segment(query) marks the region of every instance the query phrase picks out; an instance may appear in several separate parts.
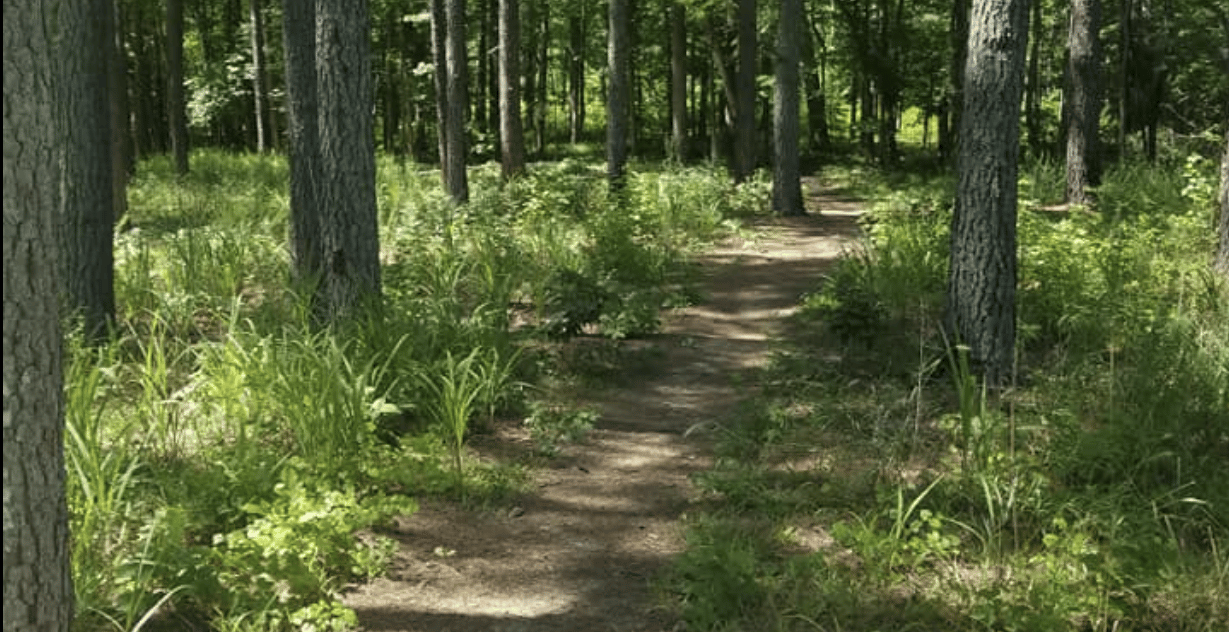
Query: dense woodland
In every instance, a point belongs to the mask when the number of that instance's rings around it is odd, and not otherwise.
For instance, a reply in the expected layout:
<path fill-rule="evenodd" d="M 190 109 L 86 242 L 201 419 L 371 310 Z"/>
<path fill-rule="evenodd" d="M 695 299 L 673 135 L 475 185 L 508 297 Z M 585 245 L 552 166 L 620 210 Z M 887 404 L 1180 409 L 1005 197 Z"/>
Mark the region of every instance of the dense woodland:
<path fill-rule="evenodd" d="M 1214 0 L 685 0 L 559 0 L 68 0 L 5 5 L 4 626 L 6 630 L 183 629 L 354 629 L 355 616 L 334 599 L 339 585 L 380 575 L 392 554 L 389 538 L 355 539 L 354 532 L 414 512 L 415 497 L 434 496 L 485 507 L 522 492 L 533 463 L 480 463 L 466 456 L 466 437 L 501 418 L 524 419 L 547 459 L 558 443 L 579 438 L 593 415 L 559 393 L 587 375 L 567 346 L 582 335 L 618 341 L 653 333 L 664 310 L 695 300 L 688 256 L 760 214 L 804 215 L 803 177 L 865 200 L 865 244 L 804 298 L 796 328 L 743 422 L 718 431 L 719 466 L 696 483 L 723 505 L 692 520 L 687 550 L 657 586 L 690 629 L 1224 630 L 1229 613 L 1229 95 L 1229 10 Z M 787 541 L 805 520 L 823 521 L 860 562 L 852 567 L 792 553 Z M 804 485 L 778 467 L 791 450 L 827 442 L 844 446 L 825 485 Z"/>

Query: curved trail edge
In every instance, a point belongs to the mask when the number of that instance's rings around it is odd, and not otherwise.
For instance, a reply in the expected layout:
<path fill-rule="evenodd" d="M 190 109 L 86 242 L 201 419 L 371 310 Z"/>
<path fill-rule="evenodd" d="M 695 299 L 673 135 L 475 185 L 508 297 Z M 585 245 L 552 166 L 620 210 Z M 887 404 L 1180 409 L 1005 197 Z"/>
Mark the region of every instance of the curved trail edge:
<path fill-rule="evenodd" d="M 661 334 L 624 343 L 628 352 L 651 351 L 653 370 L 585 396 L 585 403 L 601 411 L 600 420 L 584 442 L 566 447 L 549 468 L 535 473 L 534 490 L 508 511 L 471 511 L 446 503 L 427 502 L 416 514 L 399 519 L 394 535 L 401 547 L 388 576 L 350 589 L 343 598 L 368 632 L 662 632 L 681 628 L 672 615 L 655 607 L 649 579 L 683 549 L 681 519 L 695 496 L 688 476 L 712 465 L 704 434 L 687 430 L 727 419 L 756 389 L 752 371 L 766 362 L 774 340 L 803 293 L 814 288 L 821 274 L 857 239 L 858 204 L 819 190 L 814 180 L 804 179 L 811 216 L 763 219 L 752 224 L 751 239 L 728 239 L 697 259 L 703 272 L 703 299 L 699 305 L 667 313 Z M 486 442 L 526 441 L 507 432 L 472 447 L 482 454 Z"/>

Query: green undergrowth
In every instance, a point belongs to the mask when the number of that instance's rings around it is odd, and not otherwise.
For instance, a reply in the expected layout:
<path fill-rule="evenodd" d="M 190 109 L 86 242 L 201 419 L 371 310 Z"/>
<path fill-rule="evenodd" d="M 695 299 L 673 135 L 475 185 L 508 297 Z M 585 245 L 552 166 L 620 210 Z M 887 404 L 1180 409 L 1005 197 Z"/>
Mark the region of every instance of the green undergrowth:
<path fill-rule="evenodd" d="M 619 341 L 655 331 L 660 310 L 694 297 L 688 254 L 762 208 L 764 182 L 733 188 L 718 169 L 634 170 L 625 200 L 610 201 L 601 169 L 576 161 L 535 165 L 525 177 L 501 185 L 495 164 L 471 169 L 472 203 L 456 207 L 440 191 L 438 172 L 382 158 L 377 179 L 384 287 L 382 307 L 326 330 L 315 328 L 290 274 L 286 244 L 287 172 L 283 158 L 194 153 L 192 174 L 177 179 L 163 159 L 140 163 L 116 240 L 116 282 L 119 322 L 109 342 L 88 348 L 75 337 L 68 342 L 66 454 L 78 630 L 354 630 L 355 615 L 336 600 L 343 586 L 383 574 L 397 549 L 394 521 L 414 513 L 419 497 L 454 499 L 476 508 L 500 505 L 525 490 L 531 465 L 585 434 L 596 414 L 558 394 L 557 385 L 577 383 L 605 365 L 575 349 L 592 348 L 619 355 Z M 505 423 L 522 424 L 538 447 L 523 459 L 495 460 L 474 453 L 468 439 Z"/>
<path fill-rule="evenodd" d="M 664 597 L 694 630 L 814 630 L 1215 631 L 1229 626 L 1229 289 L 1209 270 L 1214 234 L 1214 163 L 1196 158 L 1177 164 L 1115 166 L 1106 174 L 1096 207 L 1053 210 L 1062 191 L 1061 168 L 1043 162 L 1022 168 L 1019 228 L 1018 355 L 1016 384 L 1002 391 L 987 391 L 969 371 L 961 349 L 948 346 L 940 333 L 950 220 L 951 179 L 831 168 L 824 178 L 867 199 L 864 238 L 807 297 L 763 380 L 763 393 L 718 430 L 717 465 L 695 478 L 704 495 L 703 508 L 689 519 L 686 550 L 658 582 Z"/>

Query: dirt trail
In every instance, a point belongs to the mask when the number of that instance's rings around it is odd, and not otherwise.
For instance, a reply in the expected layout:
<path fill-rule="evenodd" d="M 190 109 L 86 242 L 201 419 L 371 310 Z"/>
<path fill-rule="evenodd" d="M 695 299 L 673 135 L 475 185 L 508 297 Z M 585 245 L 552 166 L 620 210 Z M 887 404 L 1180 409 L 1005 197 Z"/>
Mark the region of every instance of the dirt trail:
<path fill-rule="evenodd" d="M 662 333 L 634 344 L 653 347 L 657 370 L 592 394 L 587 403 L 601 410 L 601 420 L 583 443 L 567 447 L 551 467 L 535 475 L 536 490 L 508 510 L 479 512 L 431 502 L 399 523 L 396 535 L 402 547 L 389 576 L 355 588 L 343 598 L 369 632 L 660 632 L 679 629 L 670 614 L 655 610 L 648 579 L 683 548 L 679 519 L 693 498 L 689 475 L 711 464 L 703 433 L 686 434 L 694 425 L 726 419 L 755 389 L 748 372 L 766 361 L 773 337 L 801 295 L 856 237 L 857 205 L 829 194 L 817 195 L 817 183 L 804 180 L 804 189 L 811 192 L 808 206 L 823 213 L 795 219 L 776 218 L 756 223 L 751 240 L 730 239 L 701 258 L 705 298 L 701 304 L 667 314 Z"/>

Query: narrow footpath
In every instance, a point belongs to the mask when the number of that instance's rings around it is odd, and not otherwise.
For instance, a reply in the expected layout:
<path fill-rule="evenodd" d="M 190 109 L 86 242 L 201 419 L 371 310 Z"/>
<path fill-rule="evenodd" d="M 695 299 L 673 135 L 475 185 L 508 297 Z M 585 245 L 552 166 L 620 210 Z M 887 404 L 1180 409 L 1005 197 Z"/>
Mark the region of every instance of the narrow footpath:
<path fill-rule="evenodd" d="M 442 503 L 425 503 L 419 512 L 400 520 L 396 534 L 402 548 L 388 576 L 348 591 L 343 601 L 357 612 L 364 630 L 374 632 L 664 632 L 682 629 L 670 614 L 657 608 L 649 580 L 683 548 L 681 519 L 695 495 L 688 477 L 712 463 L 704 429 L 732 418 L 740 401 L 755 394 L 754 369 L 766 363 L 775 337 L 803 293 L 813 289 L 821 274 L 856 240 L 858 205 L 819 190 L 816 181 L 804 180 L 811 216 L 765 219 L 753 225 L 750 239 L 730 239 L 699 259 L 704 278 L 701 304 L 665 314 L 662 333 L 626 344 L 651 346 L 654 369 L 593 393 L 586 403 L 601 411 L 600 421 L 583 442 L 565 447 L 549 468 L 534 473 L 534 492 L 504 511 L 473 511 Z"/>

